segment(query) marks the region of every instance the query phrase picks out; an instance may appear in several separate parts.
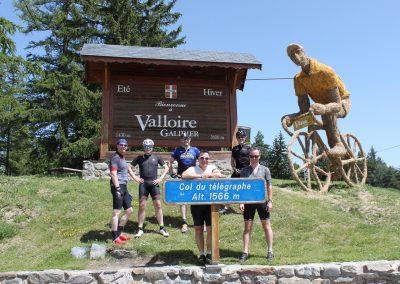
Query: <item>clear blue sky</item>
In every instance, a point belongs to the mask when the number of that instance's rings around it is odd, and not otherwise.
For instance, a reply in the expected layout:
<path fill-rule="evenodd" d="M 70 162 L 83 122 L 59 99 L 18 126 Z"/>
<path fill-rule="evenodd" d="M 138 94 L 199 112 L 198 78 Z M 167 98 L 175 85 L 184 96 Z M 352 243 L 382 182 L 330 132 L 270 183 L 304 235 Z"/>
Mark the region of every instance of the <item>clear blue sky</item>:
<path fill-rule="evenodd" d="M 286 46 L 293 42 L 299 43 L 305 47 L 307 54 L 334 68 L 343 80 L 351 94 L 352 110 L 345 119 L 339 120 L 339 127 L 343 133 L 349 132 L 355 134 L 361 142 L 366 153 L 373 147 L 378 151 L 378 155 L 389 165 L 400 167 L 400 129 L 397 115 L 400 111 L 400 92 L 398 87 L 400 80 L 400 57 L 396 50 L 400 48 L 400 39 L 398 35 L 400 27 L 400 1 L 396 0 L 343 0 L 329 1 L 313 0 L 299 1 L 283 0 L 279 1 L 263 0 L 242 1 L 228 0 L 178 0 L 174 10 L 183 14 L 180 20 L 187 43 L 179 48 L 186 49 L 228 51 L 251 53 L 263 64 L 262 70 L 249 70 L 247 78 L 260 78 L 293 77 L 299 70 L 286 55 Z M 291 80 L 279 80 L 275 81 L 247 81 L 243 92 L 238 91 L 238 118 L 239 125 L 252 127 L 252 137 L 259 130 L 264 134 L 266 143 L 271 144 L 274 137 L 281 131 L 280 119 L 284 114 L 298 111 L 297 102 Z M 0 0 L 0 15 L 16 22 L 17 16 L 9 1 Z M 24 36 L 17 35 L 15 39 L 21 54 L 29 39 L 36 35 Z M 290 138 L 285 134 L 286 142 Z"/>

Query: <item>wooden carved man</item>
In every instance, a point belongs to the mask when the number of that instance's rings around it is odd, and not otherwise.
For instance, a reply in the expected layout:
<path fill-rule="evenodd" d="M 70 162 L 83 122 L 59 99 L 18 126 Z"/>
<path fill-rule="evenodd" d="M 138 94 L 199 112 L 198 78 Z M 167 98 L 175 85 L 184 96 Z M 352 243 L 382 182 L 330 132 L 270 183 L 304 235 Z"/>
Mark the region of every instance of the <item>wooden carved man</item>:
<path fill-rule="evenodd" d="M 350 95 L 341 79 L 332 68 L 319 62 L 315 59 L 308 57 L 303 47 L 297 44 L 290 44 L 287 48 L 287 53 L 291 60 L 297 65 L 301 67 L 301 71 L 294 76 L 294 83 L 295 93 L 298 98 L 298 104 L 300 109 L 300 113 L 286 116 L 285 118 L 289 125 L 293 123 L 293 119 L 296 115 L 304 113 L 310 110 L 314 113 L 321 116 L 329 145 L 331 149 L 327 152 L 330 157 L 340 157 L 346 154 L 346 150 L 341 141 L 339 131 L 336 123 L 336 119 L 345 117 L 350 110 L 351 106 L 349 95 Z M 310 97 L 315 102 L 310 106 Z"/>

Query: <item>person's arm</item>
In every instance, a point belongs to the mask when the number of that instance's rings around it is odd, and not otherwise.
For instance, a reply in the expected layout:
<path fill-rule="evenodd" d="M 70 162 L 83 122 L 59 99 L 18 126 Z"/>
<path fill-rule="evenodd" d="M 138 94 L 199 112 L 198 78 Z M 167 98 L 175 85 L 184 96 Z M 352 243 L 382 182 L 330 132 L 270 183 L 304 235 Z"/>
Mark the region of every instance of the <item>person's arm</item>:
<path fill-rule="evenodd" d="M 221 178 L 222 176 L 222 175 L 218 168 L 215 168 L 212 172 L 211 177 L 214 178 Z"/>
<path fill-rule="evenodd" d="M 175 160 L 175 158 L 171 156 L 168 164 L 169 169 L 169 173 L 171 176 L 172 177 L 174 176 L 173 169 L 173 164 Z"/>
<path fill-rule="evenodd" d="M 169 168 L 168 163 L 164 163 L 163 166 L 164 166 L 164 170 L 160 177 L 157 179 L 153 181 L 154 186 L 155 185 L 158 185 L 165 177 L 169 170 Z M 160 159 L 159 157 L 160 161 L 162 161 L 161 157 Z M 161 162 L 160 163 L 162 166 Z"/>
<path fill-rule="evenodd" d="M 139 183 L 143 183 L 144 181 L 143 179 L 135 175 L 132 169 L 132 165 L 129 165 L 128 167 L 128 171 L 129 175 L 133 178 L 132 179 Z"/>
<path fill-rule="evenodd" d="M 182 173 L 182 179 L 198 179 L 202 178 L 202 175 L 196 173 L 194 169 L 194 167 L 190 167 Z"/>
<path fill-rule="evenodd" d="M 112 169 L 111 172 L 111 177 L 112 183 L 115 189 L 118 190 L 120 189 L 117 173 L 117 170 Z"/>

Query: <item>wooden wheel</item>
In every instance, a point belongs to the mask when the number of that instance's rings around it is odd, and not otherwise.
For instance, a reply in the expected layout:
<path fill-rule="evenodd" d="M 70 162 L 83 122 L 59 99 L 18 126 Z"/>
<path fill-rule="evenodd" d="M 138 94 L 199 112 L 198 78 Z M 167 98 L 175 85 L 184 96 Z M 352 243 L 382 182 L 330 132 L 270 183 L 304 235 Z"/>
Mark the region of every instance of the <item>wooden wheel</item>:
<path fill-rule="evenodd" d="M 288 145 L 288 157 L 289 165 L 293 177 L 301 188 L 306 191 L 312 191 L 313 187 L 323 192 L 327 192 L 331 183 L 331 177 L 330 162 L 327 156 L 327 149 L 316 130 L 309 133 L 301 132 L 294 133 Z"/>
<path fill-rule="evenodd" d="M 354 135 L 350 134 L 344 134 L 340 136 L 342 141 L 347 150 L 347 155 L 341 158 L 341 173 L 343 178 L 348 185 L 353 186 L 360 186 L 365 184 L 367 176 L 367 159 L 361 145 L 359 141 Z"/>

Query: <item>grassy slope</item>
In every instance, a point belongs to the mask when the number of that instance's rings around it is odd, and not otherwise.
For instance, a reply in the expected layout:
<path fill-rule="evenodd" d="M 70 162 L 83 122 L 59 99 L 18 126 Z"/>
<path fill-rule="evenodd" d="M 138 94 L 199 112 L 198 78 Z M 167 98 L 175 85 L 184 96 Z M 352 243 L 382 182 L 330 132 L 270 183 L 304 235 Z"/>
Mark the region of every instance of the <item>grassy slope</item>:
<path fill-rule="evenodd" d="M 274 252 L 277 259 L 271 264 L 289 264 L 319 262 L 372 260 L 383 259 L 400 259 L 400 190 L 395 190 L 369 187 L 348 189 L 341 184 L 336 184 L 327 196 L 316 193 L 307 194 L 298 190 L 294 182 L 275 180 L 273 222 L 274 234 Z M 107 181 L 85 181 L 72 177 L 0 177 L 0 227 L 7 223 L 15 224 L 18 229 L 17 234 L 11 238 L 0 239 L 0 271 L 35 270 L 54 268 L 69 269 L 84 269 L 90 264 L 88 260 L 78 260 L 70 257 L 70 249 L 75 246 L 87 246 L 93 242 L 106 244 L 110 248 L 114 247 L 110 241 L 109 222 L 111 211 L 111 197 Z M 189 265 L 196 264 L 197 249 L 194 242 L 193 227 L 187 235 L 179 233 L 180 214 L 177 206 L 164 206 L 165 223 L 171 236 L 165 239 L 157 233 L 158 228 L 151 200 L 148 204 L 145 234 L 142 238 L 128 242 L 125 248 L 137 250 L 141 255 L 153 255 L 172 264 Z M 235 213 L 222 216 L 220 220 L 220 244 L 221 264 L 238 264 L 237 259 L 241 253 L 243 220 L 236 205 L 233 205 Z M 268 264 L 265 259 L 266 247 L 264 236 L 256 216 L 251 246 L 251 257 L 247 264 Z M 137 193 L 137 185 L 130 183 L 130 191 L 134 197 L 134 213 L 127 226 L 127 232 L 132 234 L 136 231 Z M 107 259 L 112 262 L 117 260 Z"/>

